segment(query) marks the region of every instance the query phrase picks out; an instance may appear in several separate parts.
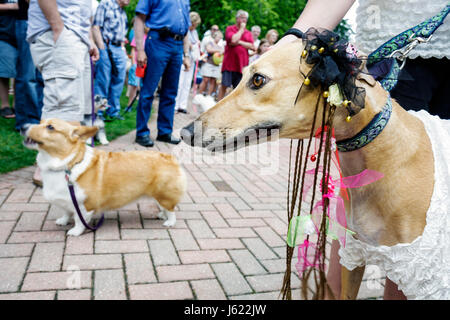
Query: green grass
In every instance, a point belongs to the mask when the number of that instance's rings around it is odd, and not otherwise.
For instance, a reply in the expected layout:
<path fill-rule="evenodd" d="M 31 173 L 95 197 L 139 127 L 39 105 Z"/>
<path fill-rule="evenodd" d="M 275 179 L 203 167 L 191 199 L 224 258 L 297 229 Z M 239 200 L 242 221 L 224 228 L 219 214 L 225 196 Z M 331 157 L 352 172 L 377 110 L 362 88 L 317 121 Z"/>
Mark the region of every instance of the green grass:
<path fill-rule="evenodd" d="M 15 119 L 8 119 L 0 118 L 0 173 L 4 173 L 34 164 L 37 152 L 26 148 L 23 145 L 23 139 L 18 132 L 15 131 Z"/>
<path fill-rule="evenodd" d="M 123 114 L 124 120 L 118 120 L 110 122 L 105 122 L 105 129 L 107 136 L 108 140 L 111 141 L 135 129 L 136 127 L 136 110 L 138 102 L 136 101 L 134 104 L 131 112 Z M 128 98 L 126 96 L 126 88 L 124 88 L 124 91 L 121 97 L 121 112 L 123 112 L 127 106 L 128 102 Z"/>
<path fill-rule="evenodd" d="M 33 165 L 35 162 L 37 151 L 27 149 L 23 145 L 23 139 L 15 129 L 15 119 L 6 119 L 0 116 L 0 173 L 4 173 L 16 170 L 25 167 Z M 135 129 L 136 125 L 136 111 L 137 101 L 136 101 L 132 110 L 132 112 L 124 114 L 125 120 L 119 121 L 107 122 L 105 128 L 108 140 L 111 141 Z M 126 92 L 126 86 L 124 86 L 124 90 L 120 99 L 122 112 L 127 107 L 128 99 L 125 94 Z"/>

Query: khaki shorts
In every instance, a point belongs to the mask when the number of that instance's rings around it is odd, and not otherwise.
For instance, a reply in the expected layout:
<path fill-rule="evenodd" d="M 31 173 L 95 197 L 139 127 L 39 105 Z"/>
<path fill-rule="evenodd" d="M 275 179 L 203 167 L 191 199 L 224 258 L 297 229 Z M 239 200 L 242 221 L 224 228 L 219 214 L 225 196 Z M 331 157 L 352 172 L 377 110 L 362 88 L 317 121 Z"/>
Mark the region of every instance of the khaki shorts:
<path fill-rule="evenodd" d="M 53 37 L 53 31 L 47 31 L 30 44 L 30 49 L 34 63 L 38 69 L 42 74 L 44 81 L 44 103 L 42 111 L 42 119 L 57 118 L 69 121 L 82 121 L 85 113 L 91 113 L 91 72 L 88 46 L 71 30 L 64 28 L 55 44 Z"/>

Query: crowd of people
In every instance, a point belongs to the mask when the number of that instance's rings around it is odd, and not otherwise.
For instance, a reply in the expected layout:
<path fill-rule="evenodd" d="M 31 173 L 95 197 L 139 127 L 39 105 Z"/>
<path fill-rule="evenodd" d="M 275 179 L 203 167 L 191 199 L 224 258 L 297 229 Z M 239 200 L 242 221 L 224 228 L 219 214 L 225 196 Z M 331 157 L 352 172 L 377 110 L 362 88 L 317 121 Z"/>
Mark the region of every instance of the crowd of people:
<path fill-rule="evenodd" d="M 214 103 L 224 97 L 242 79 L 242 69 L 265 53 L 278 39 L 278 31 L 270 29 L 265 38 L 260 40 L 261 28 L 253 25 L 250 32 L 247 27 L 248 13 L 242 9 L 237 11 L 235 24 L 229 26 L 222 32 L 217 25 L 212 25 L 200 39 L 197 30 L 202 21 L 198 12 L 190 11 L 190 1 L 163 1 L 139 0 L 136 9 L 136 16 L 129 22 L 124 8 L 129 4 L 129 0 L 51 0 L 0 0 L 0 45 L 3 54 L 0 58 L 0 115 L 5 118 L 15 118 L 17 131 L 24 130 L 30 125 L 39 122 L 41 118 L 58 118 L 77 123 L 91 124 L 93 116 L 93 102 L 103 101 L 104 108 L 96 109 L 98 118 L 110 121 L 123 119 L 123 111 L 120 104 L 123 87 L 127 84 L 128 110 L 138 98 L 136 125 L 136 143 L 150 148 L 153 144 L 147 124 L 150 116 L 155 92 L 159 95 L 157 140 L 177 144 L 180 140 L 172 135 L 174 113 L 187 113 L 190 93 L 194 91 L 207 97 Z M 14 86 L 16 91 L 14 106 L 10 106 L 9 94 Z"/>

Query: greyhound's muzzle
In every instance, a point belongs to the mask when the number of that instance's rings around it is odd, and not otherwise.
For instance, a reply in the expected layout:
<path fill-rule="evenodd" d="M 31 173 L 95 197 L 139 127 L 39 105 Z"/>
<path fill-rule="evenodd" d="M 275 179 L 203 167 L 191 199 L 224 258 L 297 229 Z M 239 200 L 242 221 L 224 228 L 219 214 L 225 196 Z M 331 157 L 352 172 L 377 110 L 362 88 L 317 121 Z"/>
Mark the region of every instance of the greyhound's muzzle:
<path fill-rule="evenodd" d="M 189 145 L 194 147 L 196 146 L 204 148 L 213 148 L 219 145 L 223 145 L 225 142 L 226 135 L 222 134 L 221 130 L 213 128 L 208 129 L 208 128 L 203 127 L 203 122 L 200 120 L 196 120 L 185 127 L 180 131 L 180 135 L 183 141 Z"/>
<path fill-rule="evenodd" d="M 201 121 L 193 121 L 188 125 L 181 130 L 180 135 L 182 140 L 187 144 L 193 147 L 196 146 L 206 147 L 208 145 L 203 143 L 202 138 L 202 130 L 198 130 L 198 127 L 201 127 Z"/>
<path fill-rule="evenodd" d="M 213 151 L 219 151 L 223 152 L 234 151 L 242 147 L 271 140 L 273 135 L 278 136 L 278 132 L 281 126 L 279 123 L 271 122 L 267 122 L 249 127 L 244 130 L 236 132 L 236 131 L 227 132 L 219 129 L 211 128 L 205 128 L 202 126 L 203 122 L 199 120 L 191 123 L 182 129 L 180 133 L 182 140 L 190 146 L 198 146 Z"/>

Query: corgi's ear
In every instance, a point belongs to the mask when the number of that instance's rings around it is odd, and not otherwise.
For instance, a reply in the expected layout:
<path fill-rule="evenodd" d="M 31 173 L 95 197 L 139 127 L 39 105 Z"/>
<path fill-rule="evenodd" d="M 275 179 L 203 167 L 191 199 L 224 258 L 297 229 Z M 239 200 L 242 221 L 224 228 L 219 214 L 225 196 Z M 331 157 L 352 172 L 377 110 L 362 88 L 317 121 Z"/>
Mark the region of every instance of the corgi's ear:
<path fill-rule="evenodd" d="M 94 126 L 77 126 L 72 132 L 72 137 L 74 138 L 76 137 L 83 140 L 87 140 L 88 138 L 92 137 L 97 133 L 98 129 L 98 127 Z"/>

